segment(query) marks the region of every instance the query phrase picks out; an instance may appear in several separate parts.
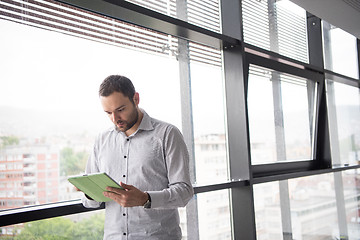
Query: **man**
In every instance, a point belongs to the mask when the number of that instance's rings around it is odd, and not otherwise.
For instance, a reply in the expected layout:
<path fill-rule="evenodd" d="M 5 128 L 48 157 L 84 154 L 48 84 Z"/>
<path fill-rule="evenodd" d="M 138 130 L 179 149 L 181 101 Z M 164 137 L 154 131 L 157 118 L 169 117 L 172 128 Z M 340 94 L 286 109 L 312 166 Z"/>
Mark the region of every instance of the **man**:
<path fill-rule="evenodd" d="M 189 155 L 181 133 L 175 126 L 152 118 L 143 110 L 139 108 L 139 96 L 130 80 L 123 76 L 113 75 L 106 78 L 100 86 L 99 94 L 102 107 L 115 126 L 101 133 L 96 139 L 93 150 L 86 167 L 86 173 L 106 172 L 126 190 L 108 187 L 104 195 L 113 200 L 105 203 L 106 214 L 104 228 L 104 239 L 129 239 L 164 240 L 181 239 L 182 234 L 179 225 L 178 207 L 184 207 L 193 196 L 193 189 L 191 185 L 189 173 Z M 101 204 L 83 196 L 83 203 L 84 207 L 99 207 Z"/>

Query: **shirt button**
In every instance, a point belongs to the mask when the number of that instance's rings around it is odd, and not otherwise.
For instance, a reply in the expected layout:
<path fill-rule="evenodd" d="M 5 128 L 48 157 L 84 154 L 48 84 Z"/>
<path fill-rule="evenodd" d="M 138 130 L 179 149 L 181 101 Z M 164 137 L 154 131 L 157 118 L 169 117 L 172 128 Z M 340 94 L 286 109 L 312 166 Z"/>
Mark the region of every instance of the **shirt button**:
<path fill-rule="evenodd" d="M 126 216 L 125 212 L 124 214 L 123 212 L 123 216 Z"/>
<path fill-rule="evenodd" d="M 123 175 L 123 177 L 126 177 L 126 175 Z"/>
<path fill-rule="evenodd" d="M 126 233 L 123 233 L 123 235 L 126 235 Z"/>
<path fill-rule="evenodd" d="M 126 156 L 123 157 L 126 158 Z"/>
<path fill-rule="evenodd" d="M 128 142 L 130 139 L 127 139 Z"/>

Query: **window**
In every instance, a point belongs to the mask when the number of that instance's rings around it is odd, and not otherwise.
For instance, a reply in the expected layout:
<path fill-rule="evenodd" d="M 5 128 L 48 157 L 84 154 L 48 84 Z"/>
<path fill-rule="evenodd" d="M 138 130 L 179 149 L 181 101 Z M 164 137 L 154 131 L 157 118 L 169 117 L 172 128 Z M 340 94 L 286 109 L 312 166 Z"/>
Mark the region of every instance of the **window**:
<path fill-rule="evenodd" d="M 293 238 L 296 239 L 306 238 L 323 239 L 333 239 L 339 238 L 339 229 L 337 213 L 338 209 L 337 203 L 334 186 L 334 174 L 324 174 L 315 176 L 294 179 L 289 181 L 289 189 L 291 216 L 292 230 Z"/>
<path fill-rule="evenodd" d="M 334 72 L 338 73 L 357 79 L 359 78 L 359 69 L 357 51 L 357 39 L 352 35 L 337 27 L 330 24 L 325 21 L 322 21 L 323 31 L 323 42 L 324 52 L 325 68 Z"/>
<path fill-rule="evenodd" d="M 102 239 L 103 236 L 105 212 L 101 210 L 99 211 L 94 211 L 89 213 L 75 214 L 63 217 L 52 218 L 48 219 L 24 223 L 25 224 L 20 224 L 8 226 L 1 228 L 0 236 L 4 236 L 4 240 L 8 236 L 15 236 L 19 239 L 49 239 L 53 238 L 57 239 L 61 238 L 66 239 L 79 239 L 80 237 L 84 239 Z"/>
<path fill-rule="evenodd" d="M 359 201 L 359 187 L 358 180 L 359 170 L 358 169 L 354 170 L 350 170 L 342 172 L 341 176 L 343 184 L 343 188 L 344 196 L 346 221 L 349 235 L 349 239 L 355 239 L 360 236 L 359 231 L 360 216 Z"/>
<path fill-rule="evenodd" d="M 360 95 L 359 88 L 341 83 L 328 79 L 326 84 L 327 90 L 327 97 L 329 109 L 329 122 L 330 130 L 331 150 L 333 166 L 355 165 L 359 164 L 360 158 Z"/>
<path fill-rule="evenodd" d="M 357 227 L 359 215 L 358 208 L 359 203 L 356 179 L 357 170 L 349 170 L 342 173 L 334 173 L 291 179 L 284 181 L 263 183 L 254 186 L 254 198 L 256 221 L 256 230 L 258 239 L 286 239 L 285 235 L 292 236 L 292 239 L 340 239 L 344 236 L 344 232 L 348 232 L 349 239 L 355 239 L 359 236 Z M 338 214 L 344 208 L 344 213 Z M 268 238 L 273 235 L 275 238 Z M 346 223 L 342 222 L 344 219 Z"/>
<path fill-rule="evenodd" d="M 226 141 L 225 126 L 224 92 L 221 71 L 221 67 L 194 63 L 191 66 L 191 81 L 192 103 L 193 115 L 194 137 L 195 151 L 196 173 L 196 184 L 206 184 L 220 182 L 228 181 L 227 168 L 227 160 Z"/>
<path fill-rule="evenodd" d="M 173 123 L 181 129 L 181 105 L 178 75 L 178 63 L 174 57 L 152 55 L 145 53 L 62 34 L 4 20 L 0 20 L 2 32 L 8 34 L 0 39 L 0 46 L 3 56 L 0 61 L 5 70 L 1 72 L 1 115 L 4 116 L 0 131 L 6 136 L 14 136 L 21 141 L 4 148 L 0 155 L 8 158 L 20 153 L 31 157 L 20 161 L 25 164 L 32 164 L 24 170 L 24 176 L 15 179 L 21 182 L 37 182 L 41 185 L 50 173 L 55 184 L 50 188 L 65 189 L 62 185 L 67 184 L 66 176 L 80 173 L 84 171 L 84 166 L 94 138 L 99 131 L 108 127 L 111 123 L 103 113 L 98 100 L 97 88 L 102 80 L 110 74 L 122 73 L 132 79 L 141 97 L 141 106 L 152 116 Z M 66 196 L 62 193 L 62 199 L 72 199 L 71 195 Z M 19 172 L 10 166 L 8 172 Z M 156 86 L 161 86 L 167 91 L 162 91 Z M 39 196 L 33 195 L 34 203 Z M 40 203 L 47 203 L 45 197 Z M 45 159 L 48 154 L 53 159 Z M 59 201 L 59 196 L 52 201 Z M 137 71 L 141 65 L 142 71 Z M 14 88 L 18 90 L 13 94 Z M 22 70 L 18 71 L 19 66 Z"/>
<path fill-rule="evenodd" d="M 159 0 L 101 1 L 101 5 L 90 1 L 64 0 L 1 0 L 0 5 L 0 65 L 0 238 L 19 238 L 44 229 L 46 237 L 76 239 L 81 235 L 88 239 L 102 237 L 104 215 L 102 210 L 73 214 L 85 211 L 79 200 L 80 195 L 66 180 L 67 176 L 81 173 L 97 133 L 112 125 L 101 109 L 97 95 L 99 83 L 109 74 L 125 74 L 133 80 L 140 95 L 140 106 L 153 117 L 172 123 L 182 131 L 191 154 L 191 175 L 196 194 L 186 207 L 179 209 L 183 239 L 259 239 L 360 239 L 359 188 L 359 85 L 358 40 L 353 36 L 323 21 L 321 30 L 317 23 L 322 20 L 308 14 L 289 0 L 245 0 L 241 1 Z M 53 214 L 60 216 L 71 213 L 63 217 L 27 222 L 29 218 L 46 218 Z"/>
<path fill-rule="evenodd" d="M 258 184 L 254 186 L 254 202 L 256 221 L 256 225 L 257 239 L 282 239 L 282 224 L 280 202 L 279 186 L 278 182 L 272 182 L 268 183 Z"/>
<path fill-rule="evenodd" d="M 195 164 L 199 166 L 197 174 L 200 183 L 227 181 L 227 162 L 221 63 L 221 52 L 194 42 L 186 42 L 188 47 L 184 52 L 179 52 L 177 38 L 67 6 L 53 1 L 29 2 L 7 1 L 0 3 L 0 29 L 5 36 L 0 39 L 0 49 L 2 56 L 0 63 L 5 69 L 0 74 L 0 88 L 2 93 L 0 99 L 0 111 L 3 118 L 0 126 L 1 140 L 0 164 L 6 168 L 2 172 L 1 184 L 6 188 L 0 209 L 5 210 L 32 205 L 44 204 L 77 199 L 81 196 L 67 181 L 67 176 L 82 173 L 95 137 L 99 132 L 111 126 L 100 105 L 98 98 L 98 87 L 102 80 L 110 74 L 122 74 L 132 79 L 141 99 L 140 105 L 150 116 L 172 123 L 185 133 L 189 128 L 183 129 L 182 119 L 188 112 L 182 113 L 182 88 L 180 78 L 180 70 L 181 54 L 189 57 L 184 63 L 191 67 L 191 84 L 188 88 L 193 94 L 192 108 L 196 109 L 193 121 L 196 128 L 191 140 L 198 147 L 204 143 L 210 147 L 205 151 L 196 150 Z M 213 196 L 219 198 L 217 206 L 203 204 L 194 221 L 206 218 L 206 214 L 215 209 L 222 219 L 221 231 L 214 231 L 211 236 L 220 235 L 225 232 L 230 239 L 230 220 L 228 191 L 219 191 Z M 186 236 L 186 209 L 181 209 L 181 225 Z M 204 171 L 203 166 L 207 167 L 209 175 L 201 175 Z M 209 91 L 203 92 L 203 84 L 207 84 Z M 22 227 L 29 228 L 30 224 L 18 228 L 20 234 Z M 10 182 L 15 184 L 12 188 L 7 187 Z M 215 108 L 218 115 L 212 115 Z M 20 165 L 22 169 L 13 169 Z M 16 95 L 12 94 L 16 88 Z M 207 234 L 205 229 L 202 234 Z"/>
<path fill-rule="evenodd" d="M 191 0 L 183 1 L 183 4 L 179 4 L 179 7 L 177 7 L 177 3 L 182 1 L 170 0 L 162 1 L 128 0 L 128 1 L 136 4 L 167 15 L 180 18 L 184 20 L 183 16 L 179 15 L 177 8 L 185 8 L 187 21 L 192 24 L 217 32 L 220 32 L 219 0 L 210 0 L 206 1 L 196 0 Z"/>
<path fill-rule="evenodd" d="M 313 159 L 313 128 L 315 101 L 310 92 L 316 92 L 316 84 L 309 80 L 302 78 L 261 67 L 250 64 L 248 90 L 248 109 L 252 164 L 275 163 L 273 162 L 306 160 Z"/>
<path fill-rule="evenodd" d="M 306 17 L 306 12 L 304 10 L 288 0 L 282 0 L 278 1 L 272 0 L 261 1 L 246 0 L 242 1 L 244 42 L 255 46 L 278 53 L 285 56 L 307 63 L 309 61 L 308 57 Z"/>
<path fill-rule="evenodd" d="M 231 225 L 230 223 L 231 219 L 230 215 L 229 196 L 229 190 L 222 190 L 220 191 L 216 191 L 205 193 L 197 194 L 198 214 L 198 223 L 199 239 L 212 239 L 231 240 Z"/>

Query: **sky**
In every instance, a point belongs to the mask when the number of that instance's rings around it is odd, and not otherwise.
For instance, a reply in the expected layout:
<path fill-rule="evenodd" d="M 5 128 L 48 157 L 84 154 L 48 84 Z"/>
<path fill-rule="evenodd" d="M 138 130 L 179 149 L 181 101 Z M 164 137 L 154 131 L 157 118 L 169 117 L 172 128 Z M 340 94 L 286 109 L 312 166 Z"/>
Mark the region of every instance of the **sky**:
<path fill-rule="evenodd" d="M 140 107 L 144 109 L 153 117 L 172 123 L 181 129 L 181 102 L 178 63 L 174 57 L 151 55 L 143 52 L 127 49 L 70 36 L 56 32 L 44 30 L 0 19 L 0 31 L 3 35 L 0 39 L 0 106 L 12 107 L 28 113 L 30 109 L 41 118 L 54 124 L 61 124 L 65 122 L 98 132 L 111 125 L 110 121 L 105 117 L 98 98 L 98 87 L 103 79 L 111 74 L 120 74 L 129 77 L 133 82 L 140 95 Z M 224 133 L 224 116 L 221 68 L 195 64 L 191 64 L 192 73 L 193 101 L 198 103 L 195 108 L 194 122 L 206 121 L 202 124 L 196 124 L 198 133 L 219 132 Z M 19 125 L 29 126 L 25 115 Z M 216 108 L 217 115 L 208 116 L 213 113 Z M 205 92 L 203 86 L 207 87 Z"/>

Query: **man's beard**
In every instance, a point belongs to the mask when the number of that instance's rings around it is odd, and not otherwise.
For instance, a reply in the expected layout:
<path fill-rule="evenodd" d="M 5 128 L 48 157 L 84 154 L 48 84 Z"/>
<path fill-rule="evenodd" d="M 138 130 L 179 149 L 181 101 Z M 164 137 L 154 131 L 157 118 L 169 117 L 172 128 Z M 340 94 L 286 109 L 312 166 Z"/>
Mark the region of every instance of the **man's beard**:
<path fill-rule="evenodd" d="M 131 115 L 130 118 L 130 122 L 118 120 L 116 124 L 115 123 L 115 128 L 119 131 L 125 132 L 130 129 L 135 125 L 138 120 L 139 115 L 137 110 L 135 107 L 135 109 Z M 117 123 L 118 124 L 124 125 L 122 127 L 118 127 Z"/>

